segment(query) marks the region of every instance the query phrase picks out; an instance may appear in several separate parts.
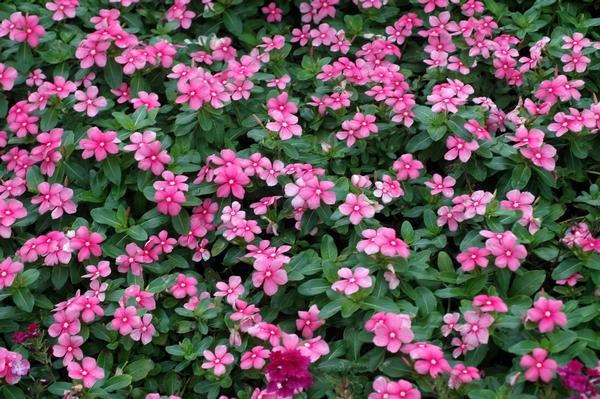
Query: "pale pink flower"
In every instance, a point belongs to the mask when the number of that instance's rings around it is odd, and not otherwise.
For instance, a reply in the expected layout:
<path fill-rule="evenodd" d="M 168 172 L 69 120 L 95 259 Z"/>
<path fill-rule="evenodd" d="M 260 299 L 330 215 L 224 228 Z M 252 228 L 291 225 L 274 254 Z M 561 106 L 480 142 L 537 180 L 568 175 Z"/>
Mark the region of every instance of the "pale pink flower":
<path fill-rule="evenodd" d="M 358 267 L 353 271 L 350 269 L 345 267 L 338 270 L 337 274 L 341 279 L 332 285 L 333 290 L 349 296 L 357 292 L 361 288 L 368 288 L 372 286 L 372 279 L 369 275 L 369 269 L 362 267 Z"/>
<path fill-rule="evenodd" d="M 95 86 L 89 86 L 85 92 L 79 90 L 75 92 L 75 98 L 81 102 L 74 105 L 73 109 L 78 112 L 86 111 L 89 117 L 93 117 L 97 115 L 99 111 L 99 108 L 104 108 L 107 104 L 105 97 L 101 96 L 98 97 L 98 88 Z"/>
<path fill-rule="evenodd" d="M 96 360 L 90 357 L 85 357 L 80 364 L 72 360 L 67 366 L 68 374 L 70 378 L 83 381 L 83 385 L 87 388 L 91 388 L 95 384 L 97 380 L 104 378 L 105 374 L 103 369 L 97 365 Z"/>
<path fill-rule="evenodd" d="M 227 347 L 224 345 L 217 345 L 214 352 L 207 350 L 203 351 L 203 355 L 206 360 L 201 366 L 204 369 L 213 369 L 213 373 L 217 376 L 225 374 L 226 370 L 226 366 L 233 363 L 234 359 L 233 355 L 227 352 Z"/>

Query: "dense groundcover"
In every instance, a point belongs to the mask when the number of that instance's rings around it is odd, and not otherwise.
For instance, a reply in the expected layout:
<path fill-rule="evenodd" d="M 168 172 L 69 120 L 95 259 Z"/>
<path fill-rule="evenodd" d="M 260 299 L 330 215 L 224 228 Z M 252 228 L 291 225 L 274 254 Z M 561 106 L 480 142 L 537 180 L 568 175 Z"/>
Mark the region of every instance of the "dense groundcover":
<path fill-rule="evenodd" d="M 420 398 L 521 399 L 598 398 L 600 334 L 600 106 L 599 99 L 600 7 L 596 1 L 358 0 L 267 1 L 251 0 L 4 0 L 0 6 L 0 313 L 0 398 L 260 399 L 288 398 L 387 399 Z"/>

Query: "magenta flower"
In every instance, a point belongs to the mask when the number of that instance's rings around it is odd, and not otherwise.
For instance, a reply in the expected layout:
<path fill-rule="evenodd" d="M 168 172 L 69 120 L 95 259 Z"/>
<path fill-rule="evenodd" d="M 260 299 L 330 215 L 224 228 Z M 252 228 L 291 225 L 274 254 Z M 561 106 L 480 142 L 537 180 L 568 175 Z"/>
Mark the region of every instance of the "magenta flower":
<path fill-rule="evenodd" d="M 508 311 L 508 307 L 500 297 L 496 296 L 490 296 L 483 294 L 474 297 L 473 302 L 473 306 L 478 308 L 483 312 L 492 312 L 505 313 Z"/>
<path fill-rule="evenodd" d="M 48 330 L 48 334 L 52 337 L 57 337 L 63 334 L 74 335 L 78 334 L 81 328 L 81 325 L 76 313 L 72 311 L 68 311 L 60 310 L 53 314 L 54 323 L 49 326 Z"/>
<path fill-rule="evenodd" d="M 499 267 L 502 268 L 508 267 L 512 271 L 516 271 L 520 266 L 522 258 L 523 259 L 527 256 L 527 252 L 525 246 L 517 243 L 516 237 L 512 234 L 508 234 L 500 240 L 496 240 L 491 242 L 486 242 L 486 247 L 492 255 L 496 257 L 494 264 Z"/>
<path fill-rule="evenodd" d="M 80 364 L 72 360 L 67 366 L 68 374 L 70 378 L 83 381 L 83 385 L 87 388 L 91 388 L 97 381 L 105 377 L 104 371 L 101 367 L 97 366 L 96 360 L 90 357 L 85 357 Z"/>
<path fill-rule="evenodd" d="M 431 189 L 431 195 L 436 195 L 440 193 L 447 198 L 452 198 L 454 194 L 454 189 L 452 188 L 456 184 L 456 180 L 450 176 L 443 177 L 437 173 L 432 176 L 432 180 L 425 182 L 425 185 Z"/>
<path fill-rule="evenodd" d="M 411 342 L 414 338 L 414 335 L 411 328 L 411 321 L 409 315 L 401 314 L 387 313 L 382 323 L 376 326 L 373 331 L 375 335 L 372 342 L 377 346 L 386 348 L 389 352 L 394 353 L 398 352 L 403 344 Z"/>
<path fill-rule="evenodd" d="M 8 67 L 4 64 L 0 63 L 0 85 L 2 85 L 2 90 L 9 91 L 13 88 L 14 82 L 18 78 L 18 73 L 16 69 L 11 67 Z"/>
<path fill-rule="evenodd" d="M 138 91 L 138 98 L 132 98 L 130 101 L 132 102 L 134 109 L 137 109 L 144 106 L 146 107 L 148 111 L 157 108 L 161 105 L 158 100 L 158 95 L 154 93 L 150 93 L 143 91 Z"/>
<path fill-rule="evenodd" d="M 15 28 L 11 33 L 11 39 L 12 39 L 18 42 L 26 42 L 33 48 L 37 47 L 40 42 L 40 38 L 46 34 L 45 30 L 39 23 L 39 17 L 35 15 L 30 15 L 24 16 L 19 12 L 11 14 L 11 20 L 15 21 Z"/>
<path fill-rule="evenodd" d="M 187 296 L 195 296 L 197 293 L 197 280 L 193 277 L 188 277 L 180 273 L 177 278 L 176 282 L 168 289 L 175 298 L 180 299 L 184 298 Z"/>
<path fill-rule="evenodd" d="M 486 313 L 480 313 L 473 311 L 468 311 L 464 313 L 465 323 L 460 326 L 459 330 L 465 343 L 472 346 L 477 346 L 481 344 L 488 344 L 489 334 L 488 329 L 495 319 L 490 315 Z"/>
<path fill-rule="evenodd" d="M 59 336 L 57 344 L 52 347 L 53 351 L 53 356 L 60 358 L 63 358 L 63 365 L 67 366 L 69 364 L 75 359 L 80 360 L 83 358 L 83 352 L 80 347 L 84 341 L 82 337 L 75 335 L 70 335 L 66 333 Z"/>
<path fill-rule="evenodd" d="M 393 170 L 397 172 L 396 178 L 401 181 L 414 180 L 418 178 L 420 174 L 420 170 L 424 168 L 424 166 L 422 162 L 413 158 L 413 155 L 409 153 L 400 156 L 400 158 L 393 163 Z"/>
<path fill-rule="evenodd" d="M 271 352 L 268 365 L 265 368 L 265 374 L 268 382 L 267 387 L 267 392 L 274 392 L 280 398 L 290 397 L 295 393 L 311 387 L 313 382 L 312 377 L 308 369 L 310 364 L 310 358 L 303 355 L 298 349 L 292 348 L 282 348 Z"/>
<path fill-rule="evenodd" d="M 298 318 L 296 321 L 296 327 L 301 333 L 303 338 L 312 338 L 315 330 L 316 330 L 326 323 L 319 318 L 319 309 L 316 305 L 312 305 L 307 311 L 298 311 Z"/>
<path fill-rule="evenodd" d="M 102 250 L 99 244 L 104 241 L 104 237 L 96 232 L 90 233 L 87 226 L 81 226 L 76 230 L 75 235 L 69 242 L 71 249 L 79 251 L 77 258 L 80 262 L 90 258 L 91 255 L 98 256 L 102 255 Z"/>
<path fill-rule="evenodd" d="M 357 292 L 361 288 L 368 288 L 372 286 L 372 279 L 369 275 L 369 269 L 362 267 L 358 267 L 353 271 L 350 269 L 345 267 L 338 270 L 337 274 L 341 279 L 332 285 L 333 290 L 347 295 L 351 295 Z"/>
<path fill-rule="evenodd" d="M 140 341 L 144 346 L 151 342 L 152 338 L 155 334 L 156 330 L 152 323 L 152 314 L 148 313 L 142 316 L 140 325 L 132 330 L 130 334 L 131 339 L 135 341 Z"/>
<path fill-rule="evenodd" d="M 203 356 L 207 361 L 200 366 L 204 369 L 213 369 L 213 373 L 218 376 L 225 374 L 226 370 L 226 366 L 233 363 L 234 359 L 233 355 L 227 352 L 227 347 L 224 345 L 217 345 L 214 352 L 207 350 L 203 351 Z"/>
<path fill-rule="evenodd" d="M 556 325 L 564 327 L 567 323 L 567 318 L 564 312 L 560 311 L 563 305 L 563 301 L 548 299 L 541 295 L 538 300 L 534 304 L 534 306 L 527 311 L 527 319 L 538 324 L 539 331 L 542 333 L 552 332 Z"/>
<path fill-rule="evenodd" d="M 178 188 L 169 186 L 162 190 L 156 191 L 154 195 L 153 200 L 157 202 L 157 208 L 158 212 L 172 216 L 177 216 L 180 212 L 183 204 L 186 200 L 185 196 L 183 192 L 178 190 Z"/>
<path fill-rule="evenodd" d="M 532 355 L 524 355 L 520 361 L 520 366 L 527 369 L 524 374 L 527 381 L 535 382 L 539 379 L 547 383 L 553 378 L 553 372 L 558 367 L 554 360 L 548 358 L 548 353 L 545 349 L 537 348 L 533 350 Z"/>
<path fill-rule="evenodd" d="M 360 223 L 363 218 L 372 218 L 375 213 L 375 209 L 368 199 L 364 194 L 354 195 L 356 194 L 349 193 L 346 198 L 346 201 L 338 207 L 340 211 L 343 215 L 350 215 L 349 219 L 352 224 L 356 225 Z"/>
<path fill-rule="evenodd" d="M 250 351 L 244 353 L 240 360 L 240 368 L 244 370 L 251 369 L 262 369 L 266 363 L 266 359 L 268 359 L 270 355 L 270 351 L 262 346 L 258 345 L 253 347 Z"/>
<path fill-rule="evenodd" d="M 23 264 L 14 260 L 13 262 L 11 258 L 5 258 L 0 264 L 0 289 L 6 288 L 11 286 L 14 281 L 16 274 L 23 271 Z"/>
<path fill-rule="evenodd" d="M 0 237 L 6 238 L 10 238 L 12 232 L 11 225 L 15 223 L 17 219 L 21 219 L 27 216 L 27 210 L 23 206 L 23 204 L 19 201 L 11 198 L 7 200 L 9 201 L 0 200 Z"/>
<path fill-rule="evenodd" d="M 284 269 L 282 265 L 267 259 L 263 261 L 256 261 L 253 265 L 255 270 L 252 275 L 253 286 L 257 288 L 262 286 L 266 295 L 271 296 L 275 294 L 278 290 L 278 287 L 284 285 L 288 282 L 288 278 L 286 270 Z"/>
<path fill-rule="evenodd" d="M 117 308 L 114 314 L 110 325 L 113 330 L 118 331 L 121 335 L 125 336 L 130 334 L 133 330 L 141 326 L 141 318 L 137 314 L 136 308 L 132 306 L 125 307 L 121 306 Z"/>
<path fill-rule="evenodd" d="M 422 394 L 409 382 L 405 380 L 390 381 L 383 377 L 377 377 L 373 383 L 373 392 L 369 394 L 368 399 L 390 399 L 394 398 L 411 399 L 420 399 Z"/>
<path fill-rule="evenodd" d="M 430 345 L 429 347 L 411 351 L 410 354 L 411 358 L 416 360 L 414 366 L 416 372 L 423 375 L 428 374 L 433 378 L 442 373 L 449 372 L 451 369 L 448 363 L 444 358 L 443 352 L 437 346 Z"/>
<path fill-rule="evenodd" d="M 86 111 L 89 117 L 93 117 L 97 115 L 99 111 L 98 109 L 106 106 L 107 104 L 105 97 L 101 96 L 98 97 L 98 88 L 95 86 L 88 87 L 86 92 L 81 91 L 79 90 L 75 92 L 75 98 L 81 102 L 74 105 L 73 109 L 78 112 Z"/>
<path fill-rule="evenodd" d="M 93 127 L 87 130 L 87 137 L 90 139 L 80 139 L 80 147 L 84 150 L 82 154 L 82 159 L 87 159 L 93 156 L 95 157 L 96 161 L 101 161 L 107 158 L 108 154 L 117 154 L 119 150 L 118 146 L 119 140 L 115 131 L 107 131 L 103 133 L 98 127 Z"/>
<path fill-rule="evenodd" d="M 227 284 L 221 281 L 216 283 L 216 288 L 219 290 L 214 293 L 214 297 L 226 297 L 226 301 L 230 304 L 234 304 L 238 297 L 244 294 L 244 288 L 241 277 L 237 276 L 230 276 Z"/>
<path fill-rule="evenodd" d="M 461 162 L 466 162 L 471 158 L 471 153 L 479 148 L 479 144 L 475 141 L 468 142 L 456 136 L 451 136 L 447 138 L 446 146 L 450 150 L 444 154 L 444 159 L 449 160 L 453 160 L 458 157 Z"/>

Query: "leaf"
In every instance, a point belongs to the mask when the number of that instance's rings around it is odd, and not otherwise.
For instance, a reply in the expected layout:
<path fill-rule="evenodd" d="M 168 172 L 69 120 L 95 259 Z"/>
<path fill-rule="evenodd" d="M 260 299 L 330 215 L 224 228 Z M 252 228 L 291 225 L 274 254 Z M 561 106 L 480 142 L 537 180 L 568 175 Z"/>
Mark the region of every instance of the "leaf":
<path fill-rule="evenodd" d="M 426 316 L 430 314 L 435 310 L 437 303 L 435 297 L 431 291 L 425 287 L 418 287 L 415 289 L 416 295 L 416 304 L 421 315 Z"/>
<path fill-rule="evenodd" d="M 243 25 L 241 20 L 238 15 L 234 12 L 230 12 L 230 10 L 228 10 L 223 13 L 223 21 L 226 28 L 232 33 L 237 36 L 241 35 L 243 31 Z"/>
<path fill-rule="evenodd" d="M 539 347 L 541 345 L 537 342 L 528 340 L 524 340 L 517 343 L 513 345 L 508 348 L 508 352 L 518 355 L 523 355 L 529 353 L 531 353 L 534 349 Z"/>
<path fill-rule="evenodd" d="M 384 312 L 399 313 L 400 309 L 396 303 L 392 299 L 388 297 L 383 297 L 377 298 L 370 296 L 362 302 L 361 306 L 364 308 L 376 311 L 376 312 L 380 312 L 380 311 Z"/>
<path fill-rule="evenodd" d="M 114 157 L 109 156 L 106 160 L 103 165 L 103 169 L 106 177 L 110 182 L 116 185 L 119 185 L 121 181 L 121 168 L 118 159 Z"/>
<path fill-rule="evenodd" d="M 337 258 L 338 254 L 337 248 L 333 239 L 330 235 L 324 235 L 321 239 L 321 258 L 328 260 L 334 260 Z"/>
<path fill-rule="evenodd" d="M 578 272 L 581 266 L 581 264 L 579 260 L 575 258 L 570 258 L 563 261 L 553 270 L 551 275 L 553 280 L 567 279 L 572 275 Z"/>
<path fill-rule="evenodd" d="M 26 397 L 23 391 L 19 387 L 12 385 L 6 385 L 2 387 L 2 398 L 5 399 L 26 399 Z"/>
<path fill-rule="evenodd" d="M 121 66 L 117 63 L 111 58 L 109 58 L 104 69 L 104 75 L 105 79 L 109 86 L 113 89 L 117 88 L 122 82 L 123 76 L 122 70 Z"/>
<path fill-rule="evenodd" d="M 174 275 L 167 275 L 161 276 L 151 281 L 145 290 L 153 293 L 158 293 L 162 292 L 173 285 L 177 279 L 177 275 L 173 274 Z"/>
<path fill-rule="evenodd" d="M 529 181 L 531 177 L 531 169 L 528 165 L 522 164 L 518 164 L 513 170 L 511 179 L 510 180 L 510 184 L 513 189 L 522 189 L 526 186 Z"/>
<path fill-rule="evenodd" d="M 144 359 L 140 359 L 128 364 L 124 369 L 125 373 L 130 375 L 133 381 L 139 381 L 145 378 L 148 374 L 154 367 L 154 362 L 150 359 L 146 358 Z"/>
<path fill-rule="evenodd" d="M 48 131 L 57 126 L 58 122 L 58 117 L 61 111 L 58 106 L 54 106 L 46 109 L 43 114 L 41 118 L 40 125 L 40 129 L 43 131 Z"/>
<path fill-rule="evenodd" d="M 129 227 L 127 231 L 127 235 L 137 241 L 146 241 L 148 238 L 148 234 L 142 227 L 138 225 L 134 225 L 134 226 Z"/>
<path fill-rule="evenodd" d="M 569 347 L 573 343 L 577 340 L 578 336 L 576 332 L 572 331 L 558 331 L 551 334 L 549 338 L 550 340 L 550 352 L 557 353 L 561 352 Z"/>
<path fill-rule="evenodd" d="M 37 193 L 39 184 L 45 181 L 44 177 L 42 175 L 38 166 L 31 167 L 27 170 L 26 177 L 28 190 L 32 192 Z"/>
<path fill-rule="evenodd" d="M 320 294 L 326 291 L 331 288 L 331 284 L 323 279 L 313 279 L 305 282 L 298 287 L 298 292 L 305 296 L 312 296 Z"/>
<path fill-rule="evenodd" d="M 13 288 L 11 291 L 13 301 L 18 308 L 24 311 L 29 313 L 33 310 L 34 302 L 35 300 L 33 294 L 26 288 Z"/>
<path fill-rule="evenodd" d="M 130 386 L 132 379 L 132 375 L 123 374 L 121 375 L 115 376 L 109 379 L 104 383 L 103 388 L 106 392 L 112 392 Z"/>
<path fill-rule="evenodd" d="M 121 227 L 121 223 L 118 221 L 117 214 L 114 210 L 102 207 L 103 208 L 96 208 L 91 210 L 90 213 L 94 221 L 99 224 L 106 225 L 116 228 Z"/>
<path fill-rule="evenodd" d="M 22 287 L 26 287 L 34 283 L 39 278 L 40 272 L 36 269 L 28 269 L 18 275 L 19 286 Z"/>
<path fill-rule="evenodd" d="M 341 309 L 344 298 L 340 297 L 339 297 L 328 303 L 320 310 L 319 314 L 319 318 L 322 319 L 327 319 L 331 317 L 340 311 Z"/>
<path fill-rule="evenodd" d="M 69 269 L 67 266 L 55 265 L 52 269 L 51 277 L 51 281 L 53 286 L 56 290 L 60 290 L 66 282 L 69 276 Z"/>
<path fill-rule="evenodd" d="M 535 270 L 526 272 L 516 277 L 509 291 L 509 297 L 521 295 L 529 296 L 536 292 L 542 285 L 546 277 L 545 271 L 541 270 Z"/>
<path fill-rule="evenodd" d="M 182 235 L 189 233 L 190 227 L 190 220 L 189 215 L 185 209 L 181 209 L 178 215 L 171 219 L 172 225 L 176 232 Z"/>

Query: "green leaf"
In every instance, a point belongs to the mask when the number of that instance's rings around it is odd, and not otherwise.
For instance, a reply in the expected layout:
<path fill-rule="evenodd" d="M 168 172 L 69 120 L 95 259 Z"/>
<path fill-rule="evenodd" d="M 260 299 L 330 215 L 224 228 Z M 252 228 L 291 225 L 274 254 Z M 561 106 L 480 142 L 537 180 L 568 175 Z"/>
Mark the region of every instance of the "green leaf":
<path fill-rule="evenodd" d="M 34 283 L 39 278 L 40 272 L 36 269 L 28 269 L 18 275 L 17 280 L 18 278 L 18 286 L 21 287 L 26 287 Z"/>
<path fill-rule="evenodd" d="M 530 353 L 536 348 L 540 347 L 540 344 L 537 342 L 528 340 L 524 340 L 519 342 L 518 342 L 508 348 L 508 352 L 518 355 L 523 355 L 529 353 Z"/>
<path fill-rule="evenodd" d="M 185 209 L 181 209 L 178 215 L 171 219 L 172 225 L 176 232 L 182 235 L 189 233 L 190 227 L 190 220 L 189 215 Z"/>
<path fill-rule="evenodd" d="M 518 164 L 513 170 L 511 179 L 510 180 L 510 184 L 513 189 L 522 189 L 526 186 L 529 181 L 531 177 L 531 169 L 528 165 L 522 164 Z"/>
<path fill-rule="evenodd" d="M 344 298 L 340 297 L 339 297 L 329 302 L 320 310 L 319 314 L 319 318 L 323 319 L 327 319 L 331 317 L 340 311 L 344 300 Z"/>
<path fill-rule="evenodd" d="M 521 295 L 529 296 L 538 291 L 538 290 L 542 285 L 546 277 L 545 271 L 541 270 L 535 270 L 526 272 L 516 277 L 509 292 L 510 297 Z"/>
<path fill-rule="evenodd" d="M 104 384 L 102 388 L 107 392 L 112 392 L 121 389 L 125 388 L 131 385 L 132 379 L 132 375 L 123 374 L 121 375 L 115 376 L 107 380 Z"/>
<path fill-rule="evenodd" d="M 149 285 L 147 286 L 146 291 L 153 293 L 158 293 L 162 292 L 174 284 L 177 279 L 177 274 L 171 275 L 164 275 L 157 278 L 151 281 Z"/>
<path fill-rule="evenodd" d="M 91 210 L 90 213 L 94 221 L 99 224 L 106 225 L 116 228 L 121 227 L 121 223 L 118 221 L 117 214 L 114 210 L 102 207 L 103 208 L 96 208 Z"/>
<path fill-rule="evenodd" d="M 321 258 L 328 260 L 334 260 L 337 258 L 338 254 L 337 248 L 333 239 L 330 235 L 323 235 L 321 241 Z"/>
<path fill-rule="evenodd" d="M 320 294 L 326 291 L 331 288 L 331 284 L 323 279 L 313 279 L 305 282 L 298 287 L 298 292 L 305 296 L 312 296 Z"/>
<path fill-rule="evenodd" d="M 52 267 L 51 280 L 53 286 L 56 290 L 60 290 L 66 282 L 69 276 L 69 268 L 66 266 L 56 265 Z"/>
<path fill-rule="evenodd" d="M 35 299 L 32 293 L 26 288 L 13 288 L 11 290 L 12 298 L 16 306 L 20 309 L 28 313 L 32 311 L 33 309 Z"/>
<path fill-rule="evenodd" d="M 103 165 L 103 169 L 106 177 L 109 181 L 115 185 L 119 185 L 121 181 L 121 168 L 118 159 L 114 157 L 109 156 L 106 160 Z"/>
<path fill-rule="evenodd" d="M 57 126 L 58 122 L 58 117 L 61 112 L 60 108 L 58 106 L 54 106 L 46 109 L 43 114 L 41 118 L 40 125 L 40 129 L 43 131 L 48 131 L 53 128 Z"/>
<path fill-rule="evenodd" d="M 577 340 L 578 336 L 576 332 L 572 331 L 558 331 L 551 334 L 549 338 L 550 338 L 550 351 L 553 353 L 557 353 L 561 352 L 566 349 Z"/>
<path fill-rule="evenodd" d="M 437 303 L 435 297 L 431 291 L 425 287 L 418 287 L 415 289 L 416 295 L 416 304 L 421 315 L 426 316 L 430 314 L 435 310 Z"/>
<path fill-rule="evenodd" d="M 147 358 L 143 359 L 140 359 L 128 364 L 124 369 L 125 373 L 130 375 L 133 381 L 139 381 L 145 378 L 148 374 L 154 367 L 153 361 Z"/>
<path fill-rule="evenodd" d="M 238 37 L 243 31 L 243 25 L 241 20 L 238 15 L 234 12 L 230 12 L 230 10 L 228 10 L 223 13 L 223 21 L 226 28 L 232 33 Z"/>
<path fill-rule="evenodd" d="M 42 175 L 38 166 L 31 166 L 27 171 L 26 176 L 28 191 L 32 192 L 37 193 L 39 184 L 45 181 L 44 177 Z"/>
<path fill-rule="evenodd" d="M 128 228 L 127 233 L 127 235 L 134 239 L 134 240 L 141 241 L 145 241 L 148 239 L 148 235 L 146 231 L 140 226 L 139 225 L 135 225 Z"/>
<path fill-rule="evenodd" d="M 580 261 L 576 258 L 568 258 L 560 263 L 552 272 L 552 279 L 554 280 L 567 279 L 572 275 L 578 272 L 581 266 Z"/>
<path fill-rule="evenodd" d="M 6 385 L 2 387 L 2 398 L 5 399 L 26 399 L 26 397 L 23 391 L 19 387 L 12 385 Z"/>
<path fill-rule="evenodd" d="M 104 69 L 104 75 L 105 79 L 109 86 L 113 89 L 117 88 L 122 82 L 123 76 L 122 70 L 121 66 L 117 63 L 111 58 L 109 58 Z"/>

